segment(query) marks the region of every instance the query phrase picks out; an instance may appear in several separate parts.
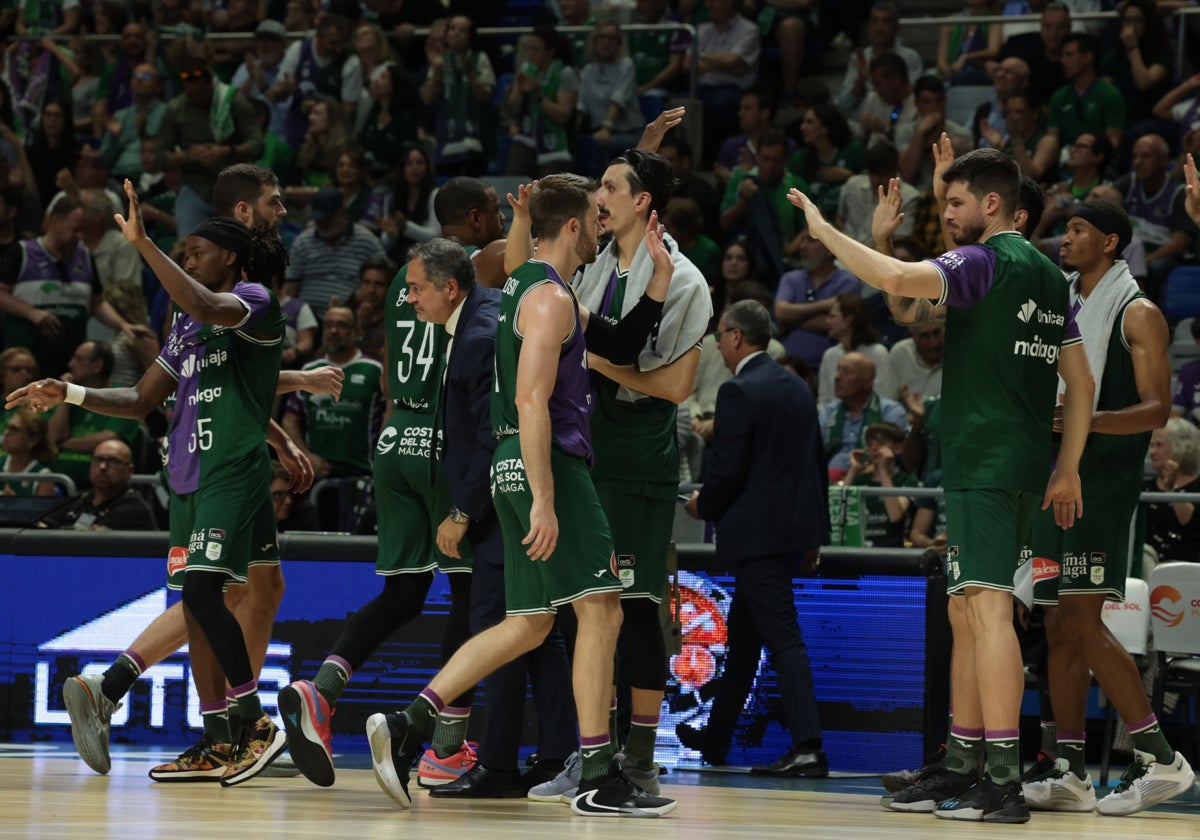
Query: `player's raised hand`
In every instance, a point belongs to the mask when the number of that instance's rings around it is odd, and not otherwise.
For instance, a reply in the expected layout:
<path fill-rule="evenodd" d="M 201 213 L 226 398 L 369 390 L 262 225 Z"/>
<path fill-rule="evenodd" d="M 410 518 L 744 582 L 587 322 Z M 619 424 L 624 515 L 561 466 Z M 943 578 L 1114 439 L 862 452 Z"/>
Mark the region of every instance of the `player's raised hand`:
<path fill-rule="evenodd" d="M 56 379 L 44 379 L 17 389 L 7 395 L 5 409 L 11 409 L 22 406 L 27 406 L 40 413 L 54 407 L 63 402 L 66 392 L 66 383 Z"/>
<path fill-rule="evenodd" d="M 553 553 L 556 547 L 559 528 L 556 515 L 552 503 L 548 504 L 535 499 L 530 510 L 530 531 L 522 541 L 522 545 L 529 546 L 527 553 L 531 560 L 547 560 Z"/>
<path fill-rule="evenodd" d="M 874 212 L 872 222 L 872 235 L 875 242 L 889 242 L 895 231 L 904 220 L 904 215 L 900 210 L 902 201 L 899 178 L 891 178 L 886 185 L 881 185 L 878 189 L 878 203 Z"/>
<path fill-rule="evenodd" d="M 1073 526 L 1076 519 L 1083 517 L 1083 507 L 1080 478 L 1078 472 L 1066 472 L 1055 470 L 1049 480 L 1041 509 L 1045 510 L 1053 505 L 1055 520 L 1059 527 L 1065 529 Z"/>
<path fill-rule="evenodd" d="M 529 223 L 530 219 L 529 212 L 529 200 L 533 189 L 538 182 L 535 180 L 529 184 L 520 184 L 517 188 L 517 194 L 515 197 L 511 192 L 506 194 L 506 198 L 513 211 L 514 219 Z"/>
<path fill-rule="evenodd" d="M 681 123 L 686 111 L 683 106 L 662 111 L 655 119 L 646 125 L 637 147 L 642 150 L 657 152 L 666 133 Z"/>
<path fill-rule="evenodd" d="M 673 274 L 674 266 L 672 257 L 663 240 L 665 229 L 659 222 L 657 210 L 651 212 L 645 232 L 645 241 L 649 255 L 655 267 L 655 273 L 662 271 Z"/>
<path fill-rule="evenodd" d="M 938 140 L 933 144 L 932 149 L 934 163 L 933 182 L 933 189 L 935 198 L 940 205 L 946 202 L 948 186 L 942 177 L 955 160 L 955 151 L 947 132 L 942 132 Z"/>
<path fill-rule="evenodd" d="M 827 234 L 835 228 L 825 219 L 816 205 L 809 197 L 795 188 L 791 188 L 787 195 L 788 201 L 804 212 L 810 235 L 819 240 L 824 242 Z"/>
<path fill-rule="evenodd" d="M 129 202 L 128 218 L 122 216 L 118 213 L 114 213 L 114 218 L 121 230 L 126 240 L 134 244 L 139 241 L 147 238 L 138 197 L 131 180 L 125 178 L 124 185 L 124 190 Z"/>
<path fill-rule="evenodd" d="M 1186 192 L 1185 207 L 1188 214 L 1195 223 L 1200 224 L 1200 179 L 1198 175 L 1196 162 L 1193 154 L 1185 154 L 1184 159 L 1184 172 L 1186 184 Z"/>

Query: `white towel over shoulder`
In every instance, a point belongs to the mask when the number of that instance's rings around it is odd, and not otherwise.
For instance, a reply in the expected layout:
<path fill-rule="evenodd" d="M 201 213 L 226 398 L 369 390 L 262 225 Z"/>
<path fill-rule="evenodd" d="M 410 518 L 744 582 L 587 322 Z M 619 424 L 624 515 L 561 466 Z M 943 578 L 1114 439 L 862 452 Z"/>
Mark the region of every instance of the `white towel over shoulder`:
<path fill-rule="evenodd" d="M 1096 387 L 1093 402 L 1093 412 L 1098 404 L 1100 386 L 1104 374 L 1112 332 L 1124 307 L 1140 291 L 1124 260 L 1117 260 L 1096 286 L 1088 297 L 1082 298 L 1079 291 L 1079 276 L 1077 272 L 1068 276 L 1071 307 L 1082 301 L 1076 318 Z M 1060 378 L 1060 392 L 1065 390 L 1065 384 Z M 1122 333 L 1121 340 L 1126 343 Z"/>

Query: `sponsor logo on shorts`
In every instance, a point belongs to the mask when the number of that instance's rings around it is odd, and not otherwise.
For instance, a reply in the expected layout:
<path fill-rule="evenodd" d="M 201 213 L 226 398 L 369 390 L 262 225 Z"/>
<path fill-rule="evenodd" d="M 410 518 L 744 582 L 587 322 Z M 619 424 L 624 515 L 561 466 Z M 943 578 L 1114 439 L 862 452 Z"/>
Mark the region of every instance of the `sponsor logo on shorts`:
<path fill-rule="evenodd" d="M 961 577 L 961 572 L 958 559 L 959 551 L 959 546 L 948 546 L 946 559 L 947 573 L 950 576 L 956 581 Z"/>
<path fill-rule="evenodd" d="M 188 553 L 188 548 L 180 546 L 174 546 L 169 549 L 167 561 L 167 567 L 168 575 L 172 576 L 186 569 Z"/>
<path fill-rule="evenodd" d="M 1090 570 L 1090 579 L 1093 585 L 1099 585 L 1103 584 L 1105 577 L 1105 569 L 1100 566 L 1093 566 Z"/>
<path fill-rule="evenodd" d="M 210 528 L 208 532 L 209 538 L 213 540 L 224 540 L 226 536 L 226 532 L 222 529 Z"/>
<path fill-rule="evenodd" d="M 1063 579 L 1069 581 L 1081 578 L 1090 578 L 1094 584 L 1104 581 L 1104 567 L 1098 567 L 1099 575 L 1098 581 L 1096 568 L 1092 565 L 1094 554 L 1065 554 L 1063 558 L 1061 575 Z"/>
<path fill-rule="evenodd" d="M 621 583 L 623 588 L 627 589 L 633 586 L 635 582 L 635 576 L 636 556 L 631 554 L 624 554 L 622 555 L 616 555 L 617 576 Z"/>
<path fill-rule="evenodd" d="M 210 560 L 215 561 L 219 560 L 222 554 L 222 546 L 220 542 L 208 542 L 208 543 L 205 549 L 205 556 Z"/>
<path fill-rule="evenodd" d="M 1098 565 L 1103 565 L 1106 560 L 1106 553 L 1102 552 L 1094 552 L 1090 554 L 1090 562 L 1093 566 Z"/>
<path fill-rule="evenodd" d="M 400 431 L 396 428 L 390 427 L 384 429 L 379 438 L 377 445 L 377 455 L 386 455 L 395 451 L 396 454 L 428 459 L 432 450 L 433 432 L 432 427 L 422 426 L 409 426 Z"/>
<path fill-rule="evenodd" d="M 511 458 L 498 461 L 491 466 L 491 487 L 493 496 L 499 493 L 519 493 L 525 490 L 525 473 L 522 458 Z M 614 566 L 614 575 L 617 573 Z"/>
<path fill-rule="evenodd" d="M 1183 601 L 1181 593 L 1173 587 L 1165 585 L 1160 585 L 1151 592 L 1150 599 L 1151 610 L 1154 617 L 1161 621 L 1169 627 L 1176 627 L 1181 623 L 1184 617 Z"/>
<path fill-rule="evenodd" d="M 1055 579 L 1060 575 L 1061 569 L 1060 565 L 1056 562 L 1047 558 L 1038 557 L 1034 557 L 1032 570 L 1033 580 L 1036 583 Z"/>

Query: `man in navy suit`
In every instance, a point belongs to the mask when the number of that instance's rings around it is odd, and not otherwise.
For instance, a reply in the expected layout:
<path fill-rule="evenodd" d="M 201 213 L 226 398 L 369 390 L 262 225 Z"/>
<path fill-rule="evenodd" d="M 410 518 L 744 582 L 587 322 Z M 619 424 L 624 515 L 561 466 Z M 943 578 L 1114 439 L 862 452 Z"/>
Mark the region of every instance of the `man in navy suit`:
<path fill-rule="evenodd" d="M 700 750 L 709 763 L 723 763 L 739 714 L 752 685 L 762 646 L 767 648 L 776 672 L 793 748 L 771 765 L 751 768 L 752 775 L 824 777 L 828 773 L 809 660 L 796 618 L 792 581 L 798 573 L 815 570 L 819 548 L 828 538 L 825 465 L 814 396 L 807 385 L 764 353 L 770 336 L 770 316 L 757 301 L 740 301 L 725 311 L 717 328 L 717 346 L 733 377 L 718 390 L 709 475 L 701 490 L 685 504 L 689 515 L 716 522 L 717 559 L 736 568 L 735 590 L 728 617 L 728 652 L 724 675 L 716 690 L 707 728 L 703 732 L 681 724 L 676 730 L 683 745 Z"/>
<path fill-rule="evenodd" d="M 445 325 L 450 340 L 441 397 L 442 458 L 452 505 L 436 533 L 437 548 L 449 557 L 459 557 L 459 544 L 465 535 L 475 554 L 471 602 L 471 630 L 474 635 L 505 618 L 502 535 L 493 507 L 490 488 L 490 469 L 497 442 L 493 435 L 490 414 L 495 346 L 501 291 L 477 284 L 472 256 L 459 242 L 438 238 L 421 245 L 411 254 L 408 271 L 409 298 L 420 320 Z M 559 690 L 570 678 L 563 636 L 554 630 L 539 648 L 493 672 L 485 681 L 485 707 L 487 714 L 476 766 L 454 782 L 431 790 L 431 796 L 463 798 L 524 798 L 527 788 L 553 777 L 562 767 L 561 760 L 576 747 L 573 705 L 560 702 Z M 532 676 L 542 738 L 539 753 L 547 759 L 523 779 L 516 765 L 522 734 L 527 671 Z"/>

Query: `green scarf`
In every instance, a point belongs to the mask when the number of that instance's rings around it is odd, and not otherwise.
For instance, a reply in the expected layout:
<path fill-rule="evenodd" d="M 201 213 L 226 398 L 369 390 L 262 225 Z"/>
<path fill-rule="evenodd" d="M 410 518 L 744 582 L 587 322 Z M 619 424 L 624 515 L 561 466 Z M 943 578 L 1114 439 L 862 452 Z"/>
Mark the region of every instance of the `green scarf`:
<path fill-rule="evenodd" d="M 210 125 L 214 140 L 218 144 L 223 144 L 234 133 L 235 127 L 232 114 L 232 103 L 238 89 L 234 86 L 214 79 L 213 84 L 214 89 L 210 113 Z"/>

